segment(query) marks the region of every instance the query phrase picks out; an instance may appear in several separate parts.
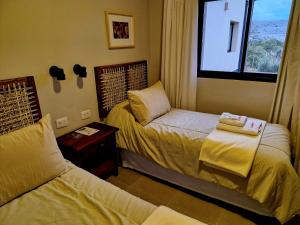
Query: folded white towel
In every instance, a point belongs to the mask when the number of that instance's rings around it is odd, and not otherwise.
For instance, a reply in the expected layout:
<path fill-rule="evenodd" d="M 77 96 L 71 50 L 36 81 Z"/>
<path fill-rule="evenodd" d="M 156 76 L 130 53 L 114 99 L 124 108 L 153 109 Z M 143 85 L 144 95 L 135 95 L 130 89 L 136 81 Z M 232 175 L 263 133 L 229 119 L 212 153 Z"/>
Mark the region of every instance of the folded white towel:
<path fill-rule="evenodd" d="M 253 135 L 257 136 L 261 131 L 265 122 L 265 121 L 260 120 L 252 118 L 248 118 L 244 126 L 242 127 L 234 126 L 222 123 L 218 123 L 217 128 L 218 129 L 232 132 L 237 133 L 245 134 L 249 135 Z"/>
<path fill-rule="evenodd" d="M 255 136 L 251 135 L 247 135 L 230 132 L 218 129 L 213 130 L 205 139 L 202 145 L 199 158 L 205 165 L 231 173 L 246 178 L 248 175 L 251 169 L 255 155 L 261 139 L 263 130 L 266 123 L 264 121 L 263 125 L 262 130 L 259 135 Z M 232 126 L 238 128 L 240 127 Z"/>
<path fill-rule="evenodd" d="M 219 122 L 224 124 L 228 124 L 229 125 L 242 127 L 244 126 L 246 121 L 247 121 L 247 117 L 246 116 L 242 116 L 233 114 L 227 112 L 223 112 L 225 113 L 222 113 L 219 119 Z"/>

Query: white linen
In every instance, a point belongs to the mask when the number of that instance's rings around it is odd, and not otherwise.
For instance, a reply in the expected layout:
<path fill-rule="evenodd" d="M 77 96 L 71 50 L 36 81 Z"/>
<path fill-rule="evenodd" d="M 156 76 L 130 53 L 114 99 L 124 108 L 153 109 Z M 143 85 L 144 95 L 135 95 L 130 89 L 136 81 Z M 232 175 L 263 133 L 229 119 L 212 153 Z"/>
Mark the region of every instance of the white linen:
<path fill-rule="evenodd" d="M 206 224 L 201 222 L 197 220 L 179 213 L 167 207 L 163 206 L 159 206 L 146 220 L 142 225 L 208 225 Z"/>
<path fill-rule="evenodd" d="M 154 119 L 170 111 L 171 107 L 167 96 L 164 90 L 163 84 L 159 81 L 151 86 L 147 88 L 140 90 L 132 90 L 128 91 L 128 100 L 130 104 L 130 107 L 137 121 L 144 126 L 150 122 Z"/>
<path fill-rule="evenodd" d="M 57 145 L 56 139 L 51 124 L 50 114 L 48 114 L 34 124 L 14 131 L 0 136 L 0 206 L 26 192 L 30 191 L 38 186 L 51 180 L 63 172 L 66 166 L 65 161 L 61 152 Z"/>
<path fill-rule="evenodd" d="M 242 116 L 233 114 L 226 112 L 225 112 L 221 114 L 219 121 L 221 123 L 230 125 L 235 126 L 243 127 L 244 126 L 247 119 L 247 117 L 246 116 Z"/>
<path fill-rule="evenodd" d="M 202 145 L 200 153 L 199 159 L 208 165 L 243 177 L 247 177 L 252 166 L 253 161 L 258 147 L 262 136 L 262 131 L 258 136 L 254 136 L 246 135 L 215 129 L 205 139 Z"/>
<path fill-rule="evenodd" d="M 264 127 L 266 123 L 265 121 L 252 118 L 248 118 L 244 126 L 242 127 L 234 126 L 222 123 L 218 123 L 217 128 L 217 129 L 224 130 L 230 132 L 243 134 L 256 136 L 260 134 Z"/>

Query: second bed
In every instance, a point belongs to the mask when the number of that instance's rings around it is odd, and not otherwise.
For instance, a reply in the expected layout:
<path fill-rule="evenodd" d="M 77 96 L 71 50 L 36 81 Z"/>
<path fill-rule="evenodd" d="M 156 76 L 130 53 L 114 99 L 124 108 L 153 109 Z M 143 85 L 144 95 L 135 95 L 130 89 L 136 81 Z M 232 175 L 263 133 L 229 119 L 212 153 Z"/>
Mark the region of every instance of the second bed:
<path fill-rule="evenodd" d="M 171 109 L 161 84 L 157 84 L 143 91 L 132 91 L 147 88 L 147 61 L 140 61 L 131 63 L 95 67 L 95 75 L 98 99 L 99 113 L 100 117 L 106 117 L 108 124 L 119 128 L 116 139 L 118 147 L 122 149 L 122 158 L 123 166 L 132 168 L 200 193 L 207 195 L 263 215 L 276 217 L 283 224 L 300 211 L 300 181 L 291 163 L 291 156 L 289 131 L 281 125 L 273 124 L 266 125 L 254 158 L 251 170 L 246 178 L 204 165 L 199 159 L 201 148 L 205 138 L 216 128 L 219 120 L 219 115 L 176 109 Z M 127 102 L 128 94 L 131 102 Z M 139 98 L 145 98 L 141 102 Z M 147 107 L 154 109 L 149 111 Z"/>
<path fill-rule="evenodd" d="M 239 206 L 265 215 L 274 216 L 283 224 L 300 210 L 300 181 L 290 162 L 290 143 L 288 130 L 281 125 L 273 124 L 267 124 L 264 131 L 249 176 L 245 178 L 203 165 L 199 159 L 202 144 L 206 136 L 215 129 L 218 122 L 218 115 L 175 109 L 155 119 L 145 126 L 138 123 L 131 112 L 128 100 L 115 106 L 107 118 L 107 123 L 120 129 L 117 135 L 117 143 L 120 148 L 124 149 L 123 154 L 124 165 L 162 178 L 188 188 L 211 196 L 222 195 L 217 197 Z M 217 188 L 213 191 L 213 184 L 217 184 Z"/>

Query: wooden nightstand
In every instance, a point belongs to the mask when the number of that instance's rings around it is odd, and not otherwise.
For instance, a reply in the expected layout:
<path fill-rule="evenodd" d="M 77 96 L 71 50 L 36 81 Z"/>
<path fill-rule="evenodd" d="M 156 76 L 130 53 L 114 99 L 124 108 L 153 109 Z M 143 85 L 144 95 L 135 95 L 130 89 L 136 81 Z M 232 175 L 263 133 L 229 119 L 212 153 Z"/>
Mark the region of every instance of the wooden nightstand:
<path fill-rule="evenodd" d="M 64 157 L 72 162 L 76 165 L 92 173 L 97 176 L 102 178 L 106 178 L 112 174 L 116 176 L 118 173 L 118 152 L 116 147 L 115 134 L 118 130 L 118 128 L 95 122 L 85 126 L 93 128 L 100 130 L 98 132 L 90 136 L 80 134 L 74 131 L 57 138 L 58 145 L 61 150 Z"/>

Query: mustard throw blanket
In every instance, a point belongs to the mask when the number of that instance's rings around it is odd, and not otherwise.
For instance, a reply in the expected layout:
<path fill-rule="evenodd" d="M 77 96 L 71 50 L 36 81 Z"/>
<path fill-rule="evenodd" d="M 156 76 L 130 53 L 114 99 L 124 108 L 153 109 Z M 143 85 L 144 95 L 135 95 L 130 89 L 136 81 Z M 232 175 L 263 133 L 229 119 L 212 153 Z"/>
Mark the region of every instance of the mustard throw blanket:
<path fill-rule="evenodd" d="M 205 139 L 201 149 L 200 154 L 199 160 L 203 161 L 206 165 L 210 166 L 238 175 L 242 177 L 247 177 L 252 166 L 253 161 L 262 136 L 263 130 L 265 126 L 266 122 L 262 120 L 262 128 L 260 133 L 256 136 L 242 134 L 226 131 L 216 129 L 209 134 Z"/>

